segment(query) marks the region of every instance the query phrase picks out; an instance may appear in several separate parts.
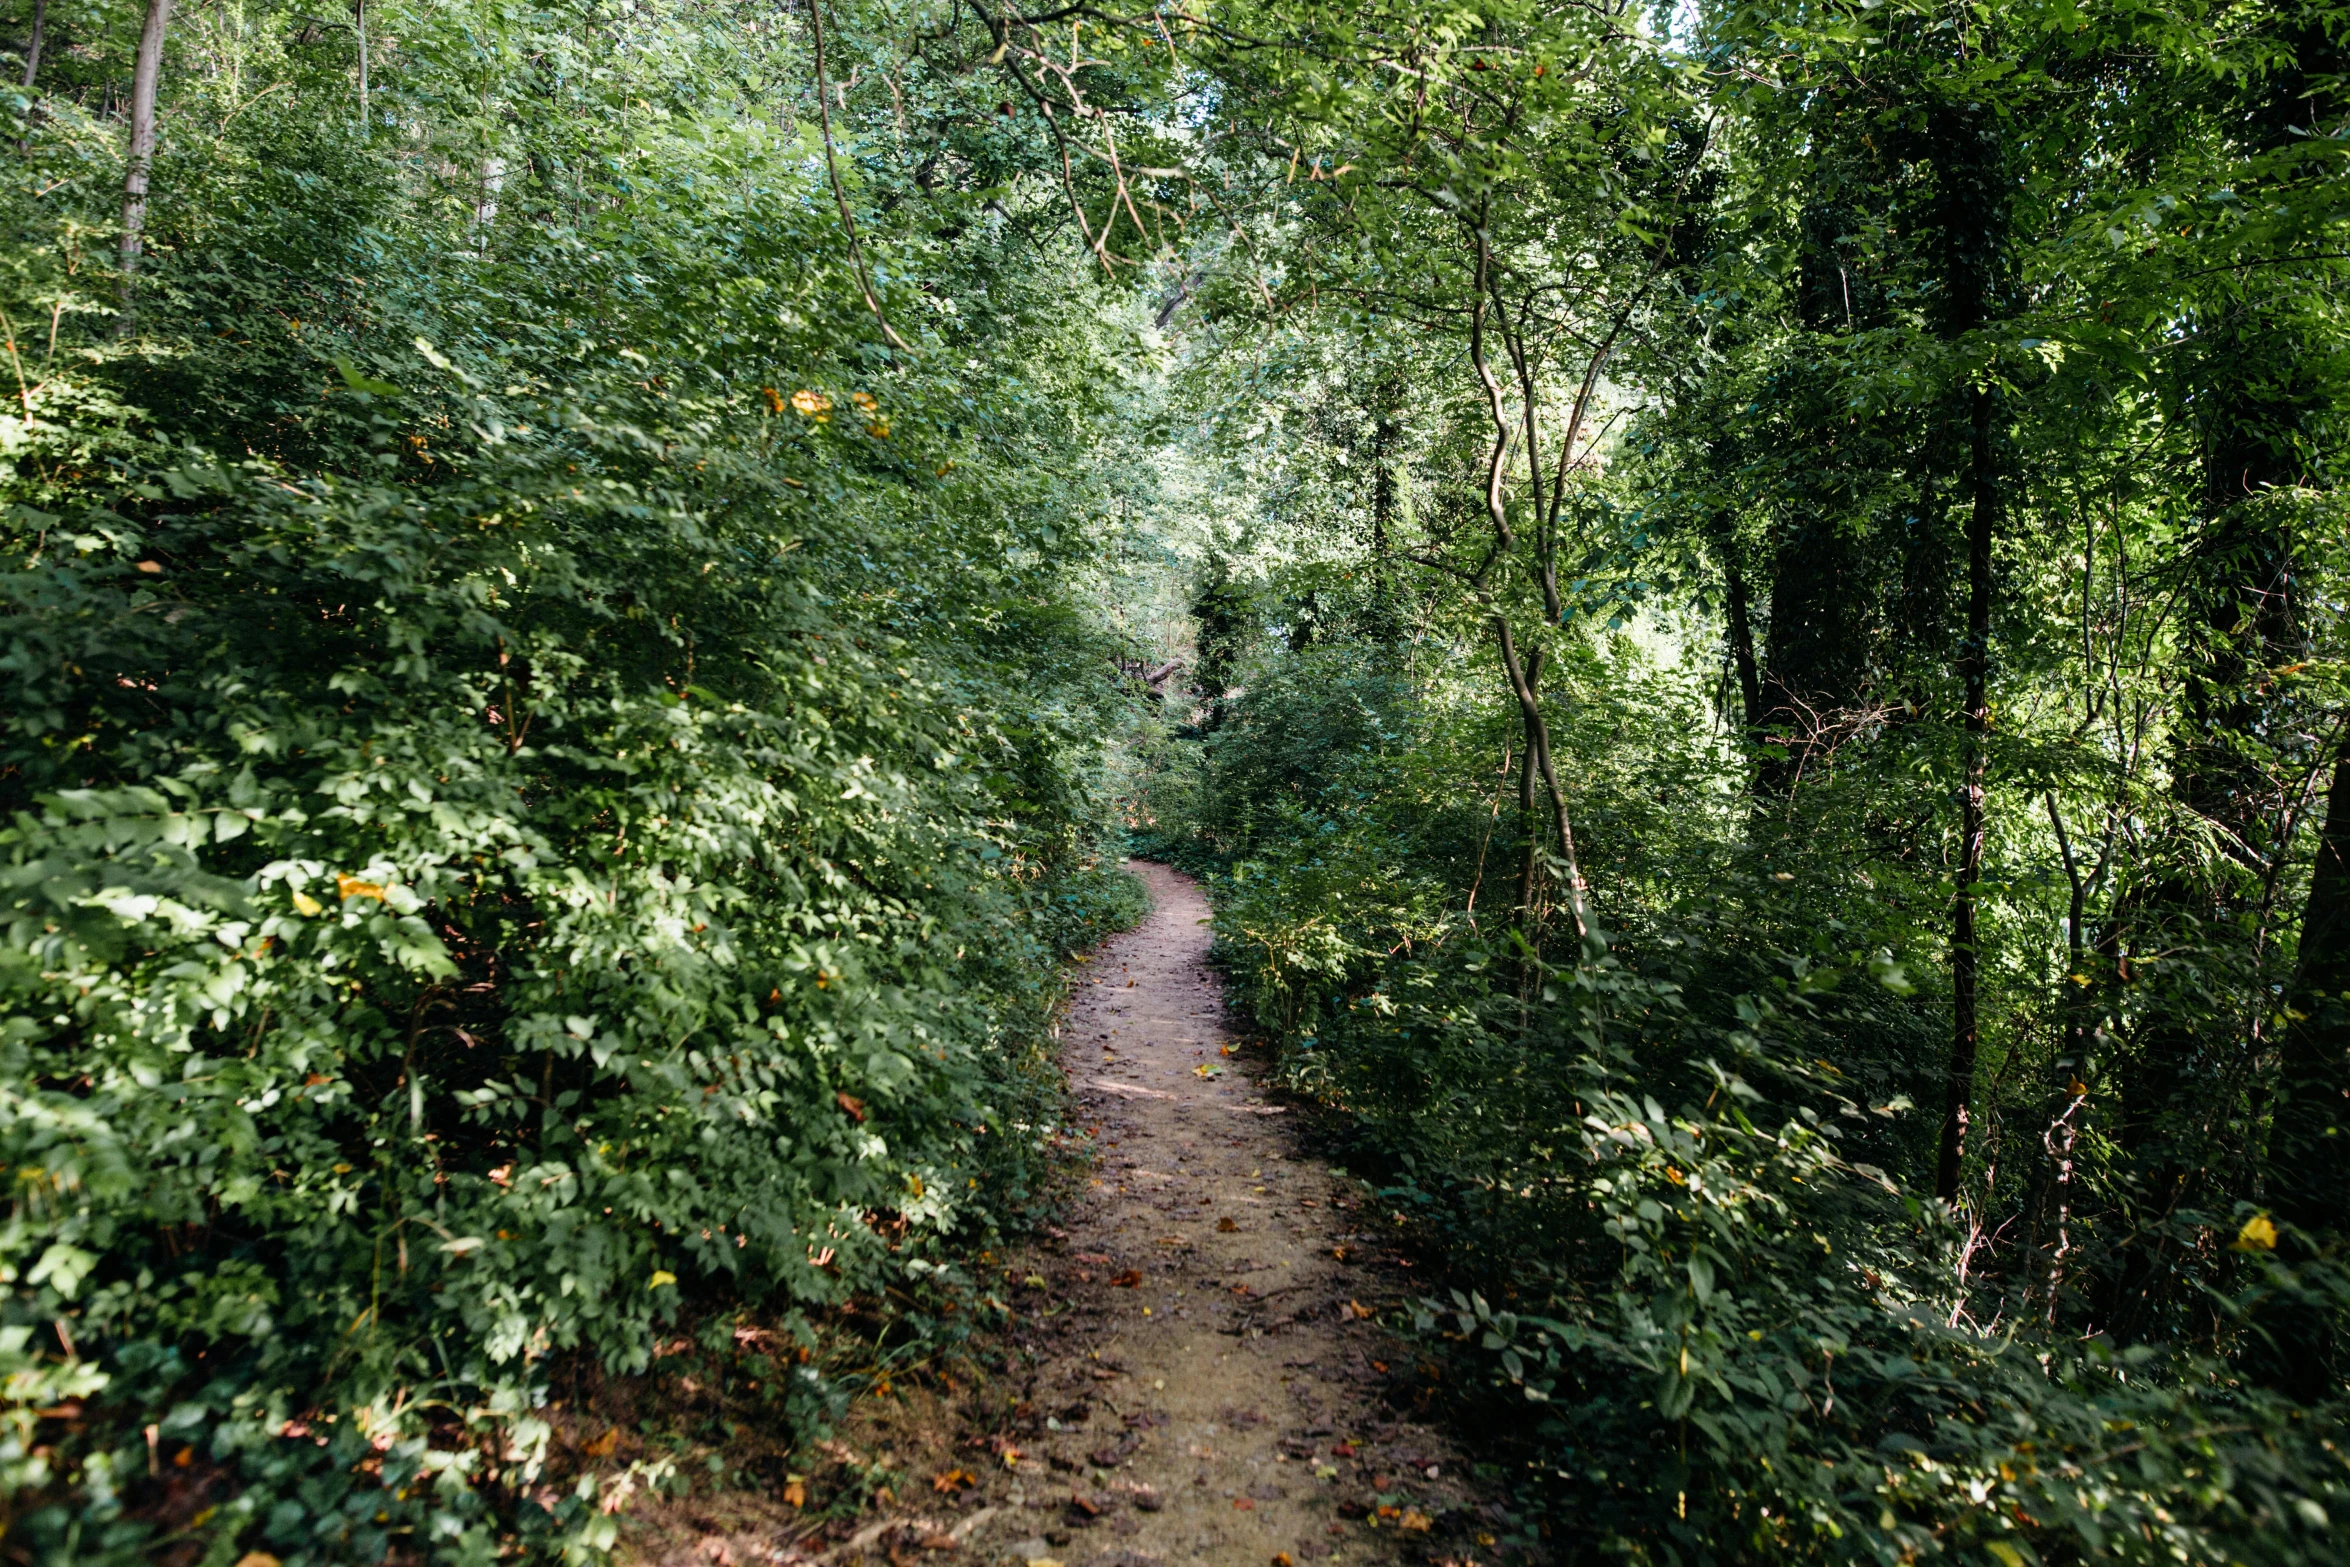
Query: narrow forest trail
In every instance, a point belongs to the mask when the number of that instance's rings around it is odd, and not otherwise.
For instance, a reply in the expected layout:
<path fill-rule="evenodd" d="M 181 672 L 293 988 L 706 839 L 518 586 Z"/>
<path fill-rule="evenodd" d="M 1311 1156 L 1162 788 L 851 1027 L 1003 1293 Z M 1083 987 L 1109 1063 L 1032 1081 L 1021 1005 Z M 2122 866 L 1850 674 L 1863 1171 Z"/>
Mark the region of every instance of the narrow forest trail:
<path fill-rule="evenodd" d="M 1144 923 L 1098 948 L 1075 987 L 1061 1037 L 1074 1097 L 1102 1157 L 1055 1238 L 1031 1255 L 1023 1315 L 1050 1301 L 1068 1308 L 1020 1337 L 1035 1358 L 1026 1401 L 1047 1423 L 972 1542 L 990 1562 L 1251 1564 L 1435 1559 L 1437 1517 L 1459 1539 L 1464 1498 L 1453 1455 L 1438 1435 L 1399 1419 L 1380 1394 L 1403 1351 L 1369 1318 L 1371 1287 L 1351 1189 L 1292 1146 L 1287 1116 L 1234 1055 L 1219 983 L 1207 966 L 1209 905 L 1193 880 L 1159 865 L 1135 862 L 1154 899 Z"/>
<path fill-rule="evenodd" d="M 1008 1263 L 1003 1285 L 1018 1318 L 1005 1337 L 1012 1363 L 983 1401 L 1000 1415 L 983 1431 L 941 1406 L 862 1435 L 861 1446 L 889 1448 L 910 1477 L 969 1477 L 960 1495 L 918 1494 L 812 1559 L 832 1564 L 928 1561 L 1012 1567 L 1280 1566 L 1313 1563 L 1495 1563 L 1492 1513 L 1479 1508 L 1448 1442 L 1404 1413 L 1419 1379 L 1411 1352 L 1378 1324 L 1378 1303 L 1408 1292 L 1390 1254 L 1383 1267 L 1355 1188 L 1294 1146 L 1291 1113 L 1270 1099 L 1224 1021 L 1221 985 L 1207 966 L 1209 905 L 1192 879 L 1155 864 L 1133 863 L 1155 904 L 1146 921 L 1093 952 L 1074 986 L 1060 1036 L 1076 1109 L 1100 1159 L 1054 1227 Z"/>

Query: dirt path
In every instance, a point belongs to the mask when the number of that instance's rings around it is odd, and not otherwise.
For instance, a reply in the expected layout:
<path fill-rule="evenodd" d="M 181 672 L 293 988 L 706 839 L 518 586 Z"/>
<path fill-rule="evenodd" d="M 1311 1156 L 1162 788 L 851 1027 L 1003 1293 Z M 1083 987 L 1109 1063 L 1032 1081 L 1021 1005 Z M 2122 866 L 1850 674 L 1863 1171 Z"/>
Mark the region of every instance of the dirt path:
<path fill-rule="evenodd" d="M 1293 1152 L 1286 1116 L 1228 1054 L 1220 987 L 1206 965 L 1209 906 L 1191 880 L 1158 865 L 1135 863 L 1156 904 L 1146 923 L 1100 948 L 1076 987 L 1061 1038 L 1077 1103 L 1103 1157 L 1056 1240 L 1029 1256 L 1022 1312 L 1053 1314 L 1023 1337 L 1034 1360 L 1027 1405 L 1044 1423 L 1029 1449 L 983 1487 L 993 1514 L 967 1535 L 970 1554 L 990 1563 L 1133 1567 L 1143 1563 L 1266 1564 L 1466 1560 L 1480 1543 L 1446 1444 L 1382 1401 L 1406 1352 L 1369 1320 L 1375 1275 L 1364 1272 L 1355 1196 L 1324 1167 Z"/>

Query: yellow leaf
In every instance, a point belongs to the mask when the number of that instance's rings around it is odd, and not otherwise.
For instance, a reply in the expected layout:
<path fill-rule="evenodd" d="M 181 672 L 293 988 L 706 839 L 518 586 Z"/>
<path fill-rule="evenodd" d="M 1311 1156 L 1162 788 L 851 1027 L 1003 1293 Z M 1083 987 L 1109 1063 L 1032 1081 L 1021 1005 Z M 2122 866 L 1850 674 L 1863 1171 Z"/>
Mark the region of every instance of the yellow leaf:
<path fill-rule="evenodd" d="M 649 1288 L 657 1289 L 667 1286 L 674 1286 L 677 1282 L 675 1274 L 663 1269 L 652 1274 L 649 1283 Z"/>
<path fill-rule="evenodd" d="M 787 1482 L 782 1492 L 783 1499 L 787 1504 L 796 1508 L 804 1507 L 806 1500 L 806 1493 L 804 1483 L 796 1478 Z"/>
<path fill-rule="evenodd" d="M 281 1567 L 280 1559 L 267 1553 L 255 1551 L 246 1553 L 238 1559 L 235 1567 Z"/>
<path fill-rule="evenodd" d="M 300 891 L 294 891 L 291 895 L 291 900 L 298 911 L 305 916 L 315 917 L 323 912 L 323 906 L 319 901 Z"/>
<path fill-rule="evenodd" d="M 1427 1532 L 1432 1529 L 1433 1520 L 1429 1515 L 1415 1510 L 1406 1510 L 1399 1520 L 1398 1527 L 1403 1530 L 1414 1532 Z"/>
<path fill-rule="evenodd" d="M 832 400 L 823 394 L 807 389 L 802 389 L 795 392 L 790 399 L 791 406 L 803 416 L 823 420 L 827 419 L 832 406 Z"/>
<path fill-rule="evenodd" d="M 386 892 L 382 885 L 362 880 L 354 876 L 338 874 L 336 881 L 339 898 L 346 901 L 355 898 L 373 898 L 382 902 Z"/>
<path fill-rule="evenodd" d="M 2277 1244 L 2278 1233 L 2273 1222 L 2266 1213 L 2257 1213 L 2245 1222 L 2232 1248 L 2242 1251 L 2261 1250 L 2273 1250 Z"/>
<path fill-rule="evenodd" d="M 2024 1560 L 2021 1554 L 2011 1545 L 2003 1541 L 1994 1540 L 1986 1542 L 1985 1549 L 2005 1567 L 2024 1567 Z"/>

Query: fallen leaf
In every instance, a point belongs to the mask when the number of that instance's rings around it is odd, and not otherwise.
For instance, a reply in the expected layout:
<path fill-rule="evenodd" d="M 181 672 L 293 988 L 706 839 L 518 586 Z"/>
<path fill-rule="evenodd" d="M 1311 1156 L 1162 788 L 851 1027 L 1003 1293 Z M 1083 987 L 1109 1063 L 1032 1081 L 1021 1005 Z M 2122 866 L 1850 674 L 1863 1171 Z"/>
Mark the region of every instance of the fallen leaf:
<path fill-rule="evenodd" d="M 1372 1318 L 1375 1314 L 1372 1310 L 1350 1299 L 1341 1310 L 1343 1315 L 1352 1319 L 1365 1320 Z"/>
<path fill-rule="evenodd" d="M 1235 1510 L 1246 1511 L 1255 1511 L 1256 1505 L 1254 1499 L 1247 1497 L 1234 1498 L 1232 1505 Z"/>
<path fill-rule="evenodd" d="M 1138 1287 L 1142 1281 L 1143 1276 L 1140 1270 L 1130 1269 L 1108 1280 L 1111 1287 Z"/>
<path fill-rule="evenodd" d="M 1233 1218 L 1226 1216 L 1219 1219 L 1216 1226 L 1217 1231 L 1221 1233 L 1235 1233 L 1239 1227 Z"/>
<path fill-rule="evenodd" d="M 1432 1527 L 1433 1520 L 1430 1516 L 1415 1510 L 1405 1510 L 1399 1522 L 1399 1527 L 1405 1531 L 1418 1532 L 1428 1532 Z"/>
<path fill-rule="evenodd" d="M 954 1468 L 937 1475 L 932 1482 L 933 1490 L 944 1495 L 972 1487 L 976 1482 L 975 1477 L 965 1469 Z"/>
<path fill-rule="evenodd" d="M 795 1508 L 803 1508 L 806 1502 L 806 1492 L 804 1483 L 796 1478 L 787 1482 L 782 1493 L 783 1500 L 789 1505 Z"/>
<path fill-rule="evenodd" d="M 933 1532 L 922 1536 L 920 1543 L 923 1549 L 934 1551 L 955 1551 L 960 1549 L 960 1543 L 950 1535 L 942 1532 Z"/>
<path fill-rule="evenodd" d="M 620 1430 L 616 1426 L 608 1430 L 604 1434 L 585 1443 L 581 1450 L 585 1455 L 598 1458 L 609 1457 L 615 1450 Z"/>
<path fill-rule="evenodd" d="M 1022 1454 L 1018 1448 L 1007 1444 L 1002 1450 L 1002 1460 L 1006 1469 L 1016 1469 Z"/>
<path fill-rule="evenodd" d="M 1271 1567 L 1294 1567 L 1293 1559 L 1288 1552 L 1276 1552 L 1271 1559 Z"/>

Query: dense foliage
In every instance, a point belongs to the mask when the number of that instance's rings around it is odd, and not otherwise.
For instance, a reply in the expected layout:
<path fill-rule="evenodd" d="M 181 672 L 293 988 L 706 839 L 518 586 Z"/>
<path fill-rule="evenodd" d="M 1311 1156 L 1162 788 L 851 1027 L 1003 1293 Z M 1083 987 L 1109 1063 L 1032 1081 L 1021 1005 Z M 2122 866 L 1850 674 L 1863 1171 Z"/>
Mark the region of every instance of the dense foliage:
<path fill-rule="evenodd" d="M 1210 872 L 1239 997 L 1449 1278 L 1418 1320 L 1500 1399 L 1553 1549 L 1641 1559 L 2320 1562 L 2343 1555 L 2350 1337 L 2350 669 L 2343 640 L 2350 15 L 2330 0 L 2089 11 L 2070 4 L 1172 2 L 1137 14 L 973 3 L 266 7 L 18 0 L 0 281 L 5 529 L 0 1134 L 8 1176 L 4 1550 L 29 1560 L 593 1556 L 648 1471 L 582 1448 L 558 1378 L 635 1371 L 678 1334 L 725 1346 L 794 1431 L 836 1408 L 816 1316 L 881 1291 L 941 1333 L 986 1305 L 957 1258 L 1031 1209 L 1055 1111 L 1044 1048 L 1057 955 L 1132 912 L 1115 833 Z"/>
<path fill-rule="evenodd" d="M 1228 319 L 1189 359 L 1190 445 L 1229 452 L 1240 497 L 1191 533 L 1202 705 L 1151 785 L 1156 842 L 1216 875 L 1219 943 L 1291 1081 L 1334 1108 L 1350 1151 L 1453 1275 L 1421 1317 L 1513 1401 L 1554 1537 L 1644 1560 L 2330 1561 L 2344 1550 L 2350 1019 L 2343 1010 L 2350 787 L 2342 312 L 2350 17 L 2320 4 L 2173 10 L 1759 4 L 1688 9 L 1264 7 L 1229 22 L 1230 190 L 1256 171 L 1279 270 L 1226 264 Z"/>
<path fill-rule="evenodd" d="M 1027 1212 L 1056 1104 L 1043 1053 L 1057 956 L 1134 912 L 1101 782 L 1103 737 L 1123 722 L 1114 633 L 1080 594 L 1125 470 L 1108 427 L 1137 361 L 1135 326 L 1116 301 L 1079 310 L 1082 254 L 1054 236 L 1059 189 L 957 76 L 980 34 L 906 60 L 870 35 L 831 39 L 831 68 L 864 79 L 827 152 L 806 13 L 678 7 L 381 8 L 328 24 L 295 9 L 193 8 L 172 19 L 143 255 L 117 249 L 123 129 L 113 115 L 141 15 L 49 5 L 38 84 L 17 96 L 6 169 L 9 374 L 0 798 L 6 885 L 0 1139 L 10 1189 L 0 1479 L 17 1558 L 371 1560 L 609 1544 L 612 1508 L 648 1478 L 582 1459 L 594 1427 L 563 1428 L 562 1367 L 636 1371 L 681 1327 L 721 1344 L 755 1311 L 748 1376 L 803 1430 L 836 1406 L 808 1313 L 886 1289 L 946 1291 L 957 1249 Z M 833 176 L 868 210 L 851 246 Z"/>

